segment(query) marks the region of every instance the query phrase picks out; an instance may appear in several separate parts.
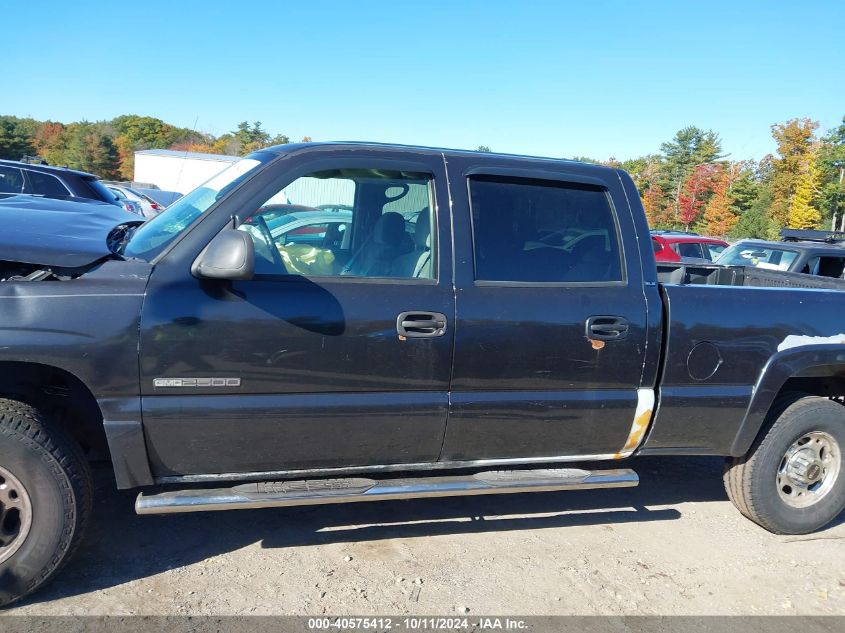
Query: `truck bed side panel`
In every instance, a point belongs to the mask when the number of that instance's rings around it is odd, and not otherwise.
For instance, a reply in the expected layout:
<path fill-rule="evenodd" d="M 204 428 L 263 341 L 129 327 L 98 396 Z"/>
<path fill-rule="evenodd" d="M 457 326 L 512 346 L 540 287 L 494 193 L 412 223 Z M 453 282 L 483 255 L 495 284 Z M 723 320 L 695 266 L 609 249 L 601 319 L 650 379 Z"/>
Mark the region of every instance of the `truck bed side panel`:
<path fill-rule="evenodd" d="M 795 355 L 795 347 L 833 341 L 845 331 L 845 293 L 820 290 L 691 285 L 666 285 L 661 288 L 667 316 L 667 332 L 658 408 L 641 454 L 683 454 L 690 453 L 728 455 L 747 449 L 736 442 L 759 382 L 785 354 Z M 814 339 L 795 339 L 796 336 L 821 337 Z"/>

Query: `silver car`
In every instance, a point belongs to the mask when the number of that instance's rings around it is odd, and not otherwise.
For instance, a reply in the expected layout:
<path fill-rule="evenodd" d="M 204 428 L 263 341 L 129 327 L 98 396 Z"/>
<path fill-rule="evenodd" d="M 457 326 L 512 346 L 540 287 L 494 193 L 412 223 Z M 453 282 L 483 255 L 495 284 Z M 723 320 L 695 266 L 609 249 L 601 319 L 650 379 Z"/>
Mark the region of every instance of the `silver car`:
<path fill-rule="evenodd" d="M 154 217 L 163 210 L 162 206 L 148 196 L 128 186 L 108 183 L 107 186 L 118 198 L 122 203 L 131 202 L 139 208 L 139 214 L 146 218 Z"/>

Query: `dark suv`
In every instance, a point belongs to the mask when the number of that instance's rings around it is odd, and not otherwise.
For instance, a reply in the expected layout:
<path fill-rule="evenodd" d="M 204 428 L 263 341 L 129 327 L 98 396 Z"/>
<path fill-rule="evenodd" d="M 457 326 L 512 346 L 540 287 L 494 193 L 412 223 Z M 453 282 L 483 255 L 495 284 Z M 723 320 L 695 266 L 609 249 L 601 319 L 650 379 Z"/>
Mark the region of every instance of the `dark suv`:
<path fill-rule="evenodd" d="M 95 175 L 71 169 L 46 165 L 30 164 L 18 161 L 0 160 L 0 198 L 16 195 L 25 194 L 57 199 L 70 199 L 79 198 L 98 201 L 123 207 L 117 198 Z"/>
<path fill-rule="evenodd" d="M 751 239 L 742 240 L 728 247 L 716 260 L 717 264 L 750 266 L 756 268 L 798 273 L 835 278 L 845 278 L 845 250 L 835 237 L 831 238 L 823 232 L 786 230 L 781 232 L 782 242 Z"/>

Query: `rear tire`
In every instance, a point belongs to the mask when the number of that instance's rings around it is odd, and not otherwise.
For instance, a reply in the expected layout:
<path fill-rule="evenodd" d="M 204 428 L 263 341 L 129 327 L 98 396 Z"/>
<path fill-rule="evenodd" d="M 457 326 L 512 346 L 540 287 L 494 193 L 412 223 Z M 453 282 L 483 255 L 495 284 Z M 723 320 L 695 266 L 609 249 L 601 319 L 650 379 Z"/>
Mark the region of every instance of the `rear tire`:
<path fill-rule="evenodd" d="M 0 399 L 0 483 L 0 607 L 9 604 L 34 591 L 58 572 L 80 542 L 91 510 L 92 486 L 88 465 L 77 444 L 57 428 L 52 427 L 37 410 L 26 404 L 14 400 Z"/>
<path fill-rule="evenodd" d="M 778 534 L 805 534 L 822 528 L 838 516 L 845 508 L 845 463 L 842 458 L 845 447 L 845 407 L 827 398 L 789 394 L 777 402 L 767 418 L 767 424 L 745 456 L 727 459 L 724 477 L 725 487 L 730 499 L 742 514 L 771 532 Z"/>

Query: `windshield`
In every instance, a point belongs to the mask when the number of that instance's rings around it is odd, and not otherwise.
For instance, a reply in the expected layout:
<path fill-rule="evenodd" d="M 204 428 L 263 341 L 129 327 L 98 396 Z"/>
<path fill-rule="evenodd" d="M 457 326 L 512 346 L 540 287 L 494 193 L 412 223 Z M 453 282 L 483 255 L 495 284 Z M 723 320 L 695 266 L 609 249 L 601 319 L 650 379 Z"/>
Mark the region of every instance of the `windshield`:
<path fill-rule="evenodd" d="M 734 265 L 751 266 L 766 269 L 787 271 L 797 257 L 798 253 L 790 250 L 775 248 L 761 244 L 756 244 L 752 242 L 741 242 L 726 248 L 717 259 L 715 263 L 726 265 Z"/>
<path fill-rule="evenodd" d="M 125 256 L 150 260 L 160 253 L 181 233 L 204 213 L 218 200 L 241 182 L 260 165 L 274 158 L 273 153 L 254 154 L 231 165 L 202 185 L 178 200 L 164 211 L 137 228 L 123 248 L 121 254 Z"/>

